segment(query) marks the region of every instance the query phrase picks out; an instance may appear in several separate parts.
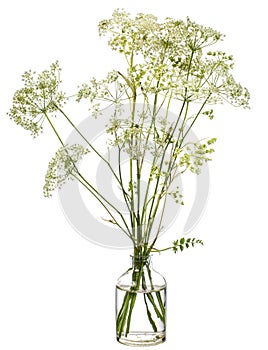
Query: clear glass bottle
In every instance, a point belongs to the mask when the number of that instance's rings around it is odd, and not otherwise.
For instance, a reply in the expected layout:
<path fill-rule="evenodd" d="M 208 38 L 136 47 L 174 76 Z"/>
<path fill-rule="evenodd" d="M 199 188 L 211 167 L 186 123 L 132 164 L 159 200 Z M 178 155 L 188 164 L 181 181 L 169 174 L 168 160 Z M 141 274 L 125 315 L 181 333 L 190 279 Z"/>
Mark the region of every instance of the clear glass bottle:
<path fill-rule="evenodd" d="M 117 340 L 123 344 L 133 346 L 147 346 L 160 344 L 165 341 L 166 337 L 166 282 L 163 276 L 157 272 L 153 270 L 151 263 L 151 256 L 139 257 L 132 257 L 132 267 L 127 270 L 118 280 L 116 286 L 116 324 Z"/>

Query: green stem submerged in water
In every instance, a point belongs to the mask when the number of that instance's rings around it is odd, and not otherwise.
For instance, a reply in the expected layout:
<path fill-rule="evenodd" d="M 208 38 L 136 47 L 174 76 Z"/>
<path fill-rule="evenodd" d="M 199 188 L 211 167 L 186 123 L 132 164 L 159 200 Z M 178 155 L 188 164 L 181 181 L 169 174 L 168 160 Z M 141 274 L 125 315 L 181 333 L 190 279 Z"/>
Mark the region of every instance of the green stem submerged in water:
<path fill-rule="evenodd" d="M 151 326 L 151 331 L 156 332 L 161 332 L 161 330 L 165 329 L 166 321 L 166 314 L 165 301 L 162 297 L 160 287 L 155 285 L 152 277 L 151 268 L 149 262 L 150 257 L 133 257 L 133 267 L 130 271 L 131 275 L 131 285 L 128 290 L 123 290 L 124 296 L 120 309 L 118 309 L 116 327 L 118 340 L 122 337 L 128 337 L 129 333 L 132 333 L 135 328 L 131 323 L 134 310 L 137 298 L 143 298 L 149 323 Z M 118 286 L 116 287 L 120 289 L 122 287 Z M 161 290 L 165 287 L 161 286 Z M 141 319 L 142 315 L 140 315 Z"/>

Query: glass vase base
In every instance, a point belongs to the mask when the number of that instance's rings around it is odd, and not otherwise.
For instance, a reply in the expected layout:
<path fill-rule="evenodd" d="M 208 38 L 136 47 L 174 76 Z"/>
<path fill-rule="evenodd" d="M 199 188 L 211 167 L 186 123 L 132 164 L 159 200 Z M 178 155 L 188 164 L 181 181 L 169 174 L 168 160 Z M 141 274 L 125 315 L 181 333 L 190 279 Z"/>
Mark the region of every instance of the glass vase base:
<path fill-rule="evenodd" d="M 138 347 L 151 346 L 157 345 L 163 343 L 166 339 L 165 332 L 131 332 L 126 336 L 117 337 L 117 341 L 120 343 L 125 345 Z"/>

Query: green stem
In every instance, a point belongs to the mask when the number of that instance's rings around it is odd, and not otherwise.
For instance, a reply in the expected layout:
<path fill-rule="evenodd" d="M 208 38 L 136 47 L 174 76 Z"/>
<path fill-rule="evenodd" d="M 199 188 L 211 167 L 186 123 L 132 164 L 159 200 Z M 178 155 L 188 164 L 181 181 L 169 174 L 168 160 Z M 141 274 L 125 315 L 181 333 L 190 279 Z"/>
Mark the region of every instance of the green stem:
<path fill-rule="evenodd" d="M 143 164 L 145 156 L 147 146 L 149 141 L 149 137 L 153 126 L 153 124 L 155 129 L 155 122 L 157 103 L 158 96 L 156 92 L 154 99 L 153 112 L 152 119 L 147 135 L 145 143 L 145 147 L 141 161 L 141 164 Z M 152 180 L 152 176 L 150 176 L 147 184 L 146 191 L 144 199 L 143 210 L 142 208 L 141 224 L 144 221 L 146 212 L 146 208 L 145 204 L 146 204 L 149 192 L 150 186 Z M 157 156 L 155 154 L 154 156 L 151 168 L 151 172 L 156 163 Z M 160 81 L 159 79 L 158 83 L 158 85 Z M 145 231 L 146 230 L 145 228 L 145 224 L 144 227 Z"/>
<path fill-rule="evenodd" d="M 148 241 L 149 241 L 150 235 L 152 228 L 155 216 L 161 199 L 163 193 L 163 189 L 165 188 L 169 175 L 170 165 L 170 161 L 169 164 L 169 170 L 167 171 L 167 175 L 165 176 L 165 180 L 157 200 L 156 207 L 152 216 L 152 214 L 156 197 L 157 197 L 157 193 L 160 180 L 160 175 L 157 179 L 155 188 L 153 198 L 150 209 L 149 216 L 149 220 L 147 232 L 148 237 Z M 168 141 L 166 144 L 162 157 L 160 165 L 159 174 L 161 174 L 162 169 L 167 149 L 174 135 L 179 124 L 180 119 L 184 109 L 186 103 L 186 109 L 184 119 L 185 122 L 187 114 L 189 103 L 187 95 L 187 87 L 185 90 L 185 95 L 181 108 L 179 115 L 171 133 Z M 189 80 L 190 72 L 195 50 L 192 50 L 188 66 L 186 79 Z M 181 128 L 181 129 L 179 133 L 181 133 L 183 126 L 183 124 Z M 175 151 L 176 150 L 176 146 L 175 145 L 174 150 Z M 173 156 L 172 153 L 170 159 Z"/>
<path fill-rule="evenodd" d="M 131 214 L 132 218 L 131 221 L 133 226 L 132 227 L 132 232 L 133 236 L 135 236 L 137 241 L 138 241 L 138 237 L 136 237 L 135 232 L 135 205 L 134 192 L 133 173 L 133 153 L 132 155 L 133 149 L 133 142 L 134 142 L 133 138 L 133 134 L 131 132 L 130 145 L 130 158 L 129 162 L 130 174 L 130 188 L 131 208 Z M 135 117 L 136 105 L 136 93 L 135 91 L 133 98 L 133 100 L 131 104 L 131 130 L 133 130 L 134 126 Z"/>
<path fill-rule="evenodd" d="M 159 175 L 157 178 L 152 201 L 149 213 L 147 235 L 147 243 L 149 240 L 151 231 L 154 219 L 154 217 L 152 213 L 154 206 L 155 199 L 157 195 L 158 188 L 160 180 L 161 173 L 165 158 L 168 147 L 169 146 L 174 134 L 178 124 L 180 118 L 183 112 L 186 103 L 186 99 L 184 99 L 177 120 L 173 129 L 167 141 L 162 155 L 160 164 L 159 169 Z M 158 203 L 159 205 L 159 202 L 161 198 L 159 198 Z M 146 202 L 143 203 L 147 206 Z M 165 186 L 166 182 L 165 180 L 165 184 L 162 186 Z M 144 210 L 145 212 L 146 208 L 145 206 Z"/>
<path fill-rule="evenodd" d="M 164 249 L 151 248 L 151 252 L 160 253 L 164 251 L 170 250 L 174 248 L 171 246 L 172 247 L 162 248 Z"/>
<path fill-rule="evenodd" d="M 112 219 L 114 224 L 118 226 L 132 241 L 132 238 L 129 231 L 126 231 L 119 223 L 107 206 L 103 203 L 96 193 L 85 183 L 77 176 L 73 174 L 73 177 L 78 181 L 94 196 L 107 212 L 110 216 Z M 79 176 L 81 176 L 80 173 Z"/>
<path fill-rule="evenodd" d="M 174 168 L 175 162 L 176 164 L 177 155 L 174 154 L 179 144 L 180 148 L 185 138 L 191 129 L 198 117 L 202 111 L 209 98 L 211 94 L 209 94 L 202 104 L 197 114 L 189 127 L 186 132 L 183 136 L 181 142 L 178 137 L 175 145 L 174 150 L 171 154 L 170 158 L 169 165 L 165 178 L 165 180 L 162 187 L 159 195 L 157 201 L 152 218 L 156 217 L 155 216 L 166 185 L 171 172 Z M 185 120 L 187 116 L 188 106 L 188 101 L 185 115 L 184 120 Z M 156 241 L 155 238 L 152 244 L 151 245 L 151 249 Z M 149 235 L 152 228 L 152 223 L 149 230 Z M 156 239 L 157 238 L 158 235 L 156 235 Z M 172 159 L 173 157 L 173 161 L 171 161 Z M 180 145 L 179 142 L 179 140 L 180 141 Z"/>
<path fill-rule="evenodd" d="M 94 195 L 106 210 L 111 216 L 118 226 L 122 229 L 124 233 L 126 233 L 129 238 L 131 238 L 131 235 L 127 224 L 121 212 L 111 203 L 94 188 L 82 175 L 77 168 L 74 162 L 73 163 L 73 164 L 77 173 L 79 177 L 77 177 L 73 174 L 74 177 L 92 194 Z M 102 203 L 102 199 L 104 201 L 119 214 L 127 230 L 123 229 L 121 225 L 118 224 L 117 220 L 114 219 L 114 217 L 103 202 Z M 61 138 L 51 120 L 46 113 L 45 116 L 57 137 L 62 146 L 65 147 L 65 146 Z M 71 159 L 73 159 L 69 155 L 67 149 L 66 151 L 67 153 L 70 158 Z M 82 179 L 83 181 L 80 180 Z"/>
<path fill-rule="evenodd" d="M 130 215 L 131 227 L 133 227 L 133 218 L 132 211 L 130 207 L 131 204 L 130 201 L 128 193 L 124 190 L 123 192 L 123 196 L 128 209 Z M 123 188 L 122 170 L 121 167 L 121 150 L 119 146 L 118 147 L 118 160 L 119 178 Z M 135 216 L 135 213 L 134 214 Z"/>
<path fill-rule="evenodd" d="M 157 327 L 153 319 L 147 303 L 146 298 L 146 294 L 144 294 L 144 300 L 146 308 L 148 319 L 150 323 L 152 326 L 154 332 L 157 332 Z"/>
<path fill-rule="evenodd" d="M 182 144 L 187 135 L 196 121 L 198 117 L 202 111 L 204 107 L 211 95 L 211 92 L 204 101 L 195 117 L 187 130 L 185 134 L 184 134 L 180 143 L 180 148 Z"/>
<path fill-rule="evenodd" d="M 123 333 L 126 338 L 130 331 L 131 325 L 131 320 L 136 301 L 140 286 L 142 283 L 142 288 L 144 292 L 144 301 L 146 309 L 147 316 L 150 323 L 152 327 L 155 332 L 157 331 L 157 326 L 149 307 L 149 303 L 151 304 L 154 311 L 155 316 L 161 320 L 165 325 L 165 307 L 162 299 L 161 292 L 155 289 L 152 279 L 150 268 L 148 265 L 148 261 L 144 258 L 148 252 L 144 249 L 140 248 L 134 251 L 133 264 L 132 281 L 132 285 L 129 290 L 125 292 L 124 298 L 119 312 L 117 316 L 117 334 L 119 339 Z M 150 286 L 149 291 L 145 278 L 145 269 L 146 269 L 150 282 Z M 156 300 L 155 300 L 153 292 L 156 296 Z"/>
<path fill-rule="evenodd" d="M 64 111 L 59 107 L 55 104 L 55 106 L 58 110 L 66 119 L 70 124 L 76 131 L 86 143 L 107 165 L 111 171 L 115 178 L 119 184 L 123 192 L 124 190 L 122 187 L 122 183 L 120 183 L 120 180 L 110 163 L 99 153 L 96 149 L 86 138 L 75 125 L 70 119 Z"/>
<path fill-rule="evenodd" d="M 156 294 L 157 298 L 161 311 L 161 312 L 158 313 L 161 315 L 160 317 L 163 323 L 165 324 L 166 320 L 166 312 L 165 307 L 162 300 L 161 293 L 160 291 L 156 291 Z M 148 266 L 147 267 L 148 275 L 149 277 L 152 290 L 154 290 L 155 289 L 153 283 L 152 279 L 151 272 Z M 155 306 L 156 308 L 156 305 Z M 162 315 L 161 313 L 162 312 Z"/>

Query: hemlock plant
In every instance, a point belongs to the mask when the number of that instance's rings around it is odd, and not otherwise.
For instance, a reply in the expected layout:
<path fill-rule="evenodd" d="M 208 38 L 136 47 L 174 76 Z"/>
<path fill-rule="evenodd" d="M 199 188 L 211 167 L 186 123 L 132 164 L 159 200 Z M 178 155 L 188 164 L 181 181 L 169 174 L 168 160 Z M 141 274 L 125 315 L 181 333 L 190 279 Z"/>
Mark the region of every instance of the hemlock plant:
<path fill-rule="evenodd" d="M 203 139 L 197 142 L 189 139 L 189 132 L 197 122 L 205 118 L 214 119 L 213 105 L 227 102 L 238 107 L 249 108 L 249 91 L 236 82 L 232 74 L 233 66 L 233 56 L 211 48 L 225 37 L 216 30 L 195 23 L 188 18 L 184 21 L 168 18 L 161 24 L 154 15 L 138 14 L 133 18 L 123 10 L 115 10 L 111 18 L 99 22 L 99 35 L 107 39 L 111 49 L 123 57 L 122 68 L 107 73 L 106 77 L 100 80 L 93 78 L 79 87 L 75 95 L 76 102 L 87 101 L 93 117 L 102 119 L 102 111 L 109 106 L 115 106 L 107 127 L 107 148 L 117 148 L 118 168 L 114 168 L 108 159 L 103 156 L 76 126 L 75 116 L 68 116 L 64 108 L 71 99 L 61 88 L 60 67 L 59 62 L 53 63 L 50 68 L 38 74 L 30 70 L 22 75 L 23 87 L 15 92 L 12 106 L 8 114 L 14 122 L 30 132 L 33 137 L 38 137 L 48 125 L 54 132 L 60 147 L 49 164 L 44 187 L 44 195 L 49 198 L 55 189 L 62 186 L 70 179 L 74 179 L 82 185 L 106 211 L 108 221 L 122 230 L 132 242 L 135 255 L 147 256 L 152 252 L 172 249 L 176 252 L 203 242 L 194 238 L 182 238 L 174 241 L 170 247 L 158 249 L 154 246 L 161 231 L 167 197 L 172 196 L 178 205 L 183 205 L 183 199 L 179 188 L 172 188 L 175 179 L 188 171 L 198 174 L 204 163 L 210 160 L 216 138 Z M 81 173 L 77 164 L 82 158 L 86 158 L 88 152 L 94 152 L 109 169 L 118 186 L 128 214 L 124 214 L 87 179 L 87 174 Z M 67 122 L 87 144 L 87 149 L 78 144 L 67 145 L 61 137 L 60 128 L 55 126 L 55 120 Z M 127 154 L 129 173 L 123 175 L 121 160 Z M 145 170 L 144 164 L 148 153 L 153 158 L 149 170 Z M 141 192 L 141 178 L 145 175 L 148 179 L 145 193 Z M 169 121 L 170 110 L 177 115 L 176 121 Z M 156 223 L 155 218 L 158 213 L 161 219 Z"/>
<path fill-rule="evenodd" d="M 227 102 L 238 107 L 249 108 L 249 91 L 236 82 L 232 74 L 234 57 L 219 50 L 212 50 L 213 46 L 221 41 L 224 36 L 216 30 L 196 24 L 188 18 L 184 21 L 168 18 L 161 24 L 154 15 L 137 14 L 133 19 L 125 10 L 115 10 L 111 19 L 100 21 L 99 26 L 100 37 L 106 37 L 112 50 L 121 55 L 125 61 L 121 68 L 107 73 L 106 77 L 100 80 L 93 78 L 81 85 L 75 95 L 77 103 L 83 101 L 88 103 L 93 117 L 102 118 L 102 113 L 108 106 L 113 106 L 113 112 L 106 127 L 108 157 L 103 155 L 76 125 L 75 116 L 68 116 L 64 105 L 71 100 L 61 89 L 60 66 L 58 62 L 53 63 L 50 68 L 38 74 L 30 70 L 22 75 L 23 87 L 15 92 L 12 106 L 8 114 L 14 122 L 30 132 L 33 137 L 38 137 L 45 128 L 50 126 L 59 142 L 59 148 L 49 163 L 44 186 L 44 195 L 49 198 L 55 189 L 61 187 L 69 180 L 77 180 L 105 210 L 107 216 L 104 220 L 117 227 L 128 236 L 133 246 L 134 265 L 130 290 L 126 290 L 117 315 L 117 336 L 119 340 L 123 337 L 128 341 L 132 315 L 139 287 L 145 285 L 147 271 L 150 285 L 153 292 L 146 292 L 144 298 L 149 324 L 157 336 L 157 318 L 165 328 L 165 305 L 160 291 L 154 291 L 152 278 L 146 259 L 151 253 L 169 250 L 176 252 L 197 244 L 203 244 L 202 240 L 194 238 L 179 238 L 166 248 L 156 248 L 157 240 L 163 228 L 163 220 L 166 208 L 167 199 L 170 195 L 178 205 L 183 205 L 183 198 L 179 186 L 174 186 L 174 180 L 188 172 L 199 174 L 203 164 L 209 161 L 214 149 L 215 137 L 196 141 L 191 139 L 190 132 L 194 125 L 203 118 L 214 119 L 213 105 Z M 85 163 L 89 152 L 97 155 L 111 173 L 119 189 L 127 214 L 123 212 L 88 179 L 87 172 L 80 170 L 79 163 L 83 158 Z M 61 135 L 60 122 L 64 122 L 74 129 L 87 147 L 78 144 L 65 144 Z M 109 156 L 111 148 L 117 152 L 117 168 L 112 165 Z M 141 180 L 147 178 L 145 192 L 141 188 Z M 122 159 L 127 159 L 128 172 L 124 169 Z M 177 115 L 175 121 L 170 118 L 170 110 Z M 149 169 L 145 161 L 151 159 Z"/>

